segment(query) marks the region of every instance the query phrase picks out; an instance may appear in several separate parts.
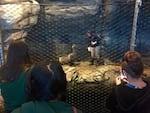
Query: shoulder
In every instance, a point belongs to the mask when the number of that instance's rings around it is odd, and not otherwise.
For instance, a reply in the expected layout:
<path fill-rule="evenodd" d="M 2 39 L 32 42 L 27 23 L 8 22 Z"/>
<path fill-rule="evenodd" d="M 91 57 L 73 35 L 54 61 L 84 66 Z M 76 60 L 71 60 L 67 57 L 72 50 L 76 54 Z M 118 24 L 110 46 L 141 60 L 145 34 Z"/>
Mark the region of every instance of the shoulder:
<path fill-rule="evenodd" d="M 44 104 L 47 102 L 45 102 L 32 101 L 22 104 L 22 106 L 20 108 L 20 113 L 35 113 L 35 111 L 42 110 L 44 109 L 44 113 L 46 109 L 47 111 L 47 104 Z M 17 113 L 19 112 L 15 112 L 13 113 Z"/>
<path fill-rule="evenodd" d="M 113 94 L 117 96 L 126 94 L 130 93 L 131 91 L 131 89 L 127 87 L 125 82 L 121 82 L 121 84 L 120 85 L 116 85 L 113 89 L 113 91 L 111 92 L 115 93 Z M 127 91 L 128 93 L 126 93 Z"/>
<path fill-rule="evenodd" d="M 19 108 L 16 109 L 11 112 L 12 113 L 21 113 L 21 109 Z"/>
<path fill-rule="evenodd" d="M 33 113 L 33 111 L 34 107 L 33 109 L 34 103 L 33 102 L 30 102 L 22 104 L 22 106 L 14 110 L 12 113 Z"/>
<path fill-rule="evenodd" d="M 82 113 L 82 111 L 77 108 L 72 106 L 72 105 L 62 101 L 58 101 L 56 102 L 49 102 L 49 106 L 50 106 L 54 109 L 56 110 L 56 108 L 58 112 L 63 112 L 72 113 L 72 111 L 76 111 L 74 113 L 78 112 L 76 113 Z"/>

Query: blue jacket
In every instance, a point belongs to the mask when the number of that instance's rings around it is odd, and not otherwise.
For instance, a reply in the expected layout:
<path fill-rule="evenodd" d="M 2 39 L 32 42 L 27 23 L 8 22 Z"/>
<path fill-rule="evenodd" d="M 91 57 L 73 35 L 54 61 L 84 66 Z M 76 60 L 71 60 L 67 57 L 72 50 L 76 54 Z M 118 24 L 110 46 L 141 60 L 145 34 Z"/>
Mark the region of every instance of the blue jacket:
<path fill-rule="evenodd" d="M 88 46 L 92 47 L 96 47 L 100 45 L 100 38 L 94 35 L 93 34 L 90 38 L 89 36 L 89 45 Z"/>

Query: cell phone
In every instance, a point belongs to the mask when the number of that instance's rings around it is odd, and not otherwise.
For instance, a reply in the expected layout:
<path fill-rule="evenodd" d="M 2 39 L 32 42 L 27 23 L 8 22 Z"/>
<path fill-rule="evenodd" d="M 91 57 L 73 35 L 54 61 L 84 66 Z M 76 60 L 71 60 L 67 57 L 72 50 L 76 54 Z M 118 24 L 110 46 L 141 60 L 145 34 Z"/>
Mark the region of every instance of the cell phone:
<path fill-rule="evenodd" d="M 120 71 L 120 76 L 121 80 L 124 80 L 125 79 L 126 81 L 127 77 L 123 71 Z"/>

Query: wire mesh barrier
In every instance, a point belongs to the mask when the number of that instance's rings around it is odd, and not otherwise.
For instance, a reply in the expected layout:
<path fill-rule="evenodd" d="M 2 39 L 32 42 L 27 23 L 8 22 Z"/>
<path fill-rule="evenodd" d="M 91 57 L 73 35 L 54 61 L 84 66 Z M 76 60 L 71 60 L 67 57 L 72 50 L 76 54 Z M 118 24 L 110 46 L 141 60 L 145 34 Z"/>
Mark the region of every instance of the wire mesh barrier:
<path fill-rule="evenodd" d="M 74 16 L 59 15 L 54 13 L 50 14 L 51 8 L 49 12 L 48 9 L 52 5 L 41 5 L 41 9 L 46 10 L 47 8 L 47 12 L 40 12 L 38 22 L 36 25 L 29 29 L 28 36 L 26 39 L 32 48 L 31 51 L 34 61 L 38 62 L 44 59 L 47 61 L 52 60 L 58 60 L 60 56 L 64 56 L 72 52 L 72 44 L 76 44 L 78 49 L 78 60 L 88 60 L 89 56 L 87 49 L 88 41 L 86 34 L 88 29 L 92 29 L 98 36 L 102 37 L 100 53 L 101 53 L 101 59 L 108 59 L 112 61 L 119 61 L 123 53 L 129 49 L 130 45 L 131 36 L 132 30 L 132 26 L 134 14 L 134 3 L 126 4 L 128 3 L 116 3 L 114 11 L 109 12 L 104 9 L 106 6 L 101 5 L 95 14 L 89 14 L 85 12 L 74 17 Z M 149 14 L 145 12 L 149 10 L 149 5 L 145 4 L 141 8 L 138 20 L 137 34 L 136 39 L 136 45 L 135 49 L 144 53 L 149 50 L 148 37 L 149 27 Z M 108 4 L 108 6 L 113 7 L 112 4 Z M 77 6 L 71 6 L 74 7 L 79 7 Z M 54 10 L 59 10 L 58 8 Z M 77 11 L 76 13 L 81 13 Z M 70 15 L 69 11 L 68 12 Z"/>
<path fill-rule="evenodd" d="M 107 59 L 113 62 L 118 63 L 122 56 L 125 51 L 129 50 L 132 31 L 132 27 L 133 23 L 135 4 L 133 1 L 129 2 L 121 2 L 118 0 L 118 2 L 113 2 L 113 4 L 96 4 L 92 5 L 88 4 L 72 4 L 68 5 L 56 4 L 40 4 L 40 11 L 37 16 L 37 23 L 30 26 L 23 22 L 14 28 L 9 28 L 3 27 L 6 23 L 4 19 L 1 20 L 2 34 L 1 33 L 3 49 L 5 49 L 6 45 L 11 41 L 11 37 L 18 37 L 22 38 L 26 41 L 29 46 L 31 54 L 31 57 L 34 63 L 48 63 L 53 60 L 59 60 L 59 58 L 63 56 L 67 56 L 72 53 L 75 45 L 77 50 L 77 61 L 80 62 L 88 61 L 90 56 L 89 52 L 87 50 L 88 43 L 88 39 L 86 35 L 87 30 L 92 29 L 97 36 L 102 37 L 100 48 L 100 52 L 101 60 L 105 61 Z M 84 111 L 86 113 L 110 113 L 105 107 L 105 102 L 108 95 L 113 85 L 106 85 L 107 81 L 97 83 L 91 83 L 69 84 L 68 89 L 68 93 L 67 102 L 68 102 Z M 144 57 L 149 58 L 150 52 L 150 12 L 150 2 L 143 1 L 142 5 L 139 10 L 140 10 L 138 16 L 135 49 L 138 50 Z M 10 9 L 8 8 L 6 12 L 11 15 L 12 13 L 13 17 L 9 17 L 8 22 L 14 19 L 19 23 L 21 20 L 17 19 L 22 15 L 20 14 L 15 17 L 14 12 L 20 10 L 15 7 L 10 7 Z M 35 20 L 32 19 L 27 19 L 26 22 L 29 21 L 28 23 L 34 23 Z M 17 28 L 24 24 L 25 27 Z M 34 17 L 34 14 L 30 14 L 30 16 Z M 5 15 L 0 15 L 1 16 L 8 17 Z M 28 15 L 23 17 L 28 18 Z M 24 3 L 23 6 L 27 6 Z M 36 4 L 33 5 L 36 7 Z"/>
<path fill-rule="evenodd" d="M 102 59 L 107 58 L 113 61 L 116 61 L 120 59 L 123 53 L 129 49 L 132 25 L 134 10 L 134 4 L 117 4 L 116 8 L 118 8 L 121 10 L 116 10 L 115 12 L 111 12 L 108 16 L 106 11 L 105 13 L 103 8 L 105 6 L 100 6 L 99 10 L 94 14 L 86 14 L 86 12 L 75 17 L 69 17 L 65 15 L 58 15 L 52 14 L 49 12 L 41 12 L 39 16 L 38 24 L 32 27 L 29 31 L 28 36 L 26 39 L 30 45 L 32 49 L 31 48 L 33 54 L 32 55 L 35 61 L 40 61 L 44 59 L 47 60 L 51 60 L 53 59 L 58 60 L 59 56 L 67 55 L 67 54 L 71 52 L 71 45 L 76 44 L 78 48 L 78 53 L 79 51 L 78 58 L 81 60 L 87 60 L 89 56 L 89 54 L 87 50 L 87 44 L 88 40 L 86 34 L 86 33 L 88 29 L 92 29 L 97 35 L 102 37 L 101 48 L 101 57 Z M 41 5 L 41 9 L 47 9 L 52 6 L 50 5 Z M 76 6 L 71 6 L 74 7 L 78 7 Z M 79 13 L 81 12 L 77 12 L 75 13 Z"/>
<path fill-rule="evenodd" d="M 146 51 L 146 53 L 150 51 L 149 46 L 149 44 L 148 44 L 150 41 L 149 35 L 150 29 L 150 13 L 149 15 L 148 11 L 150 8 L 150 3 L 146 2 L 146 3 L 143 2 L 142 6 L 141 6 L 138 19 L 137 30 L 137 51 L 138 49 L 141 53 L 145 53 Z"/>
<path fill-rule="evenodd" d="M 66 55 L 72 51 L 72 45 L 75 44 L 77 45 L 79 54 L 78 55 L 78 59 L 82 60 L 86 60 L 89 58 L 89 54 L 87 50 L 88 38 L 87 40 L 86 31 L 91 28 L 98 36 L 102 37 L 101 46 L 100 53 L 101 51 L 101 58 L 103 59 L 107 58 L 113 61 L 119 61 L 123 53 L 129 49 L 132 29 L 132 25 L 134 16 L 134 6 L 135 6 L 134 2 L 129 3 L 117 2 L 113 4 L 98 5 L 98 8 L 92 9 L 91 13 L 87 8 L 86 10 L 87 5 L 72 5 L 68 6 L 56 5 L 57 8 L 53 8 L 54 6 L 50 4 L 46 4 L 40 5 L 40 12 L 38 16 L 38 22 L 30 27 L 25 28 L 24 26 L 22 29 L 23 31 L 28 33 L 26 37 L 24 32 L 20 37 L 23 37 L 28 43 L 31 49 L 31 53 L 32 55 L 33 61 L 38 62 L 44 59 L 49 61 L 50 60 L 57 60 L 61 56 Z M 136 49 L 141 52 L 149 51 L 149 46 L 148 42 L 149 42 L 148 36 L 149 28 L 149 13 L 147 13 L 149 10 L 149 3 L 144 2 L 140 9 L 138 20 L 137 32 L 136 39 Z M 16 36 L 20 29 L 9 29 L 5 28 L 7 29 L 2 29 L 2 41 L 4 44 L 9 40 L 5 38 L 8 37 L 13 33 L 17 32 L 15 36 Z M 11 7 L 11 10 L 8 9 L 8 14 L 13 14 L 17 8 Z M 18 15 L 14 18 L 17 22 Z M 6 23 L 2 18 L 1 23 Z M 65 12 L 64 9 L 68 9 Z M 26 21 L 32 21 L 31 19 Z M 86 11 L 87 9 L 89 13 Z"/>
<path fill-rule="evenodd" d="M 103 82 L 99 83 L 83 83 L 75 84 L 73 85 L 69 84 L 68 89 L 68 95 L 67 102 L 77 107 L 83 111 L 85 113 L 109 113 L 109 111 L 105 106 L 106 100 L 109 94 L 109 91 L 111 91 L 112 85 L 113 84 L 108 85 L 108 83 L 106 86 L 106 82 Z"/>

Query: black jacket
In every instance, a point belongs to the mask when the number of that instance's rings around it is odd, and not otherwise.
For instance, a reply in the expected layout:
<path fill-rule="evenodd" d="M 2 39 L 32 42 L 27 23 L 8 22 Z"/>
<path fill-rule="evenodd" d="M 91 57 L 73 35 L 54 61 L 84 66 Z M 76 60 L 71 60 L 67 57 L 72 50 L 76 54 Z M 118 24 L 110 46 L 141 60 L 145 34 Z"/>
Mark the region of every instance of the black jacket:
<path fill-rule="evenodd" d="M 122 83 L 114 88 L 113 89 L 108 99 L 107 98 L 106 107 L 111 110 L 111 113 L 150 113 L 150 83 L 145 81 L 147 84 L 147 86 L 141 89 L 133 88 L 126 86 L 126 83 Z"/>

